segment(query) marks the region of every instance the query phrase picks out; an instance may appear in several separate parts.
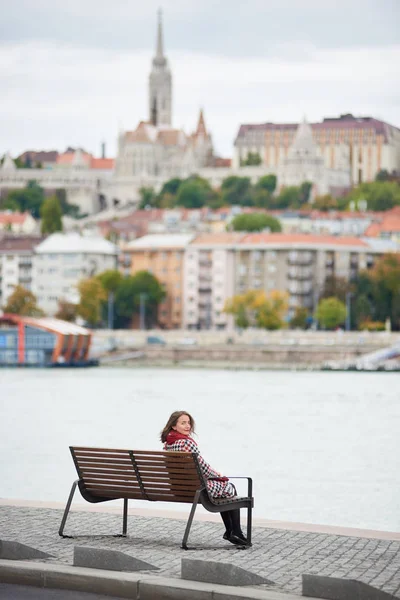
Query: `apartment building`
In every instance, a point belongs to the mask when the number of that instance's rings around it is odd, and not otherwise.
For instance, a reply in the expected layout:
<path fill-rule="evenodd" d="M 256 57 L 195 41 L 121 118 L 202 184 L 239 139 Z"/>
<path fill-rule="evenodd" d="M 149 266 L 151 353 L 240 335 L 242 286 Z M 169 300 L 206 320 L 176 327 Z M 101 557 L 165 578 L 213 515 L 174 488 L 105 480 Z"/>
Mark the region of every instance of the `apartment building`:
<path fill-rule="evenodd" d="M 361 270 L 371 268 L 378 257 L 384 253 L 398 249 L 394 242 L 382 240 L 369 240 L 353 237 L 303 234 L 261 233 L 248 234 L 227 233 L 199 235 L 187 246 L 185 256 L 184 327 L 190 329 L 229 329 L 233 324 L 233 319 L 222 311 L 227 299 L 253 289 L 269 293 L 276 289 L 289 295 L 289 317 L 293 314 L 296 308 L 302 306 L 312 310 L 316 307 L 327 278 L 331 276 L 340 277 L 350 281 L 355 279 Z"/>
<path fill-rule="evenodd" d="M 246 234 L 238 245 L 235 268 L 235 293 L 242 293 L 247 289 L 258 289 L 267 291 L 278 290 L 287 292 L 289 296 L 289 307 L 291 314 L 299 305 L 314 310 L 328 277 L 332 276 L 344 278 L 349 281 L 354 280 L 361 270 L 371 268 L 378 257 L 385 252 L 396 250 L 396 244 L 390 243 L 377 245 L 356 237 L 297 234 L 260 234 Z"/>
<path fill-rule="evenodd" d="M 32 237 L 8 236 L 0 239 L 0 307 L 4 307 L 17 285 L 20 285 L 29 290 L 32 290 L 33 266 L 33 256 L 35 247 L 41 243 L 43 239 L 42 237 Z"/>
<path fill-rule="evenodd" d="M 47 315 L 52 316 L 57 312 L 59 300 L 64 300 L 75 303 L 80 302 L 77 287 L 78 282 L 82 279 L 91 277 L 106 270 L 117 268 L 118 247 L 103 238 L 87 235 L 54 233 L 35 248 L 33 266 L 33 284 L 32 289 L 37 297 L 38 305 Z"/>
<path fill-rule="evenodd" d="M 184 261 L 184 316 L 183 323 L 185 328 L 192 329 L 226 329 L 233 325 L 233 318 L 222 311 L 226 301 L 234 294 L 235 268 L 235 248 L 243 237 L 242 233 L 230 233 L 226 232 L 214 234 L 200 234 L 191 242 L 186 251 Z"/>
<path fill-rule="evenodd" d="M 183 319 L 183 291 L 185 286 L 184 275 L 184 262 L 185 250 L 193 238 L 194 234 L 148 234 L 127 244 L 124 249 L 125 264 L 131 275 L 144 270 L 153 274 L 164 287 L 166 294 L 165 300 L 159 305 L 158 320 L 160 327 L 167 329 L 181 328 Z"/>

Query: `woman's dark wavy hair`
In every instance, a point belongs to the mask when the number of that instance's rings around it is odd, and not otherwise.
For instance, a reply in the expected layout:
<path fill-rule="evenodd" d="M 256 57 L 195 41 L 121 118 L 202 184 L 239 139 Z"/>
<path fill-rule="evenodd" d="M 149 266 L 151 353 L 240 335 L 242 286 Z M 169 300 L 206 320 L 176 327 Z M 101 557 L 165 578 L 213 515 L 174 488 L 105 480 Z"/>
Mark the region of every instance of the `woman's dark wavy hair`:
<path fill-rule="evenodd" d="M 165 443 L 167 436 L 176 424 L 179 418 L 184 415 L 187 415 L 189 418 L 191 426 L 191 433 L 195 433 L 195 422 L 192 416 L 186 411 L 174 411 L 170 416 L 165 426 L 161 432 L 160 436 L 161 442 Z"/>

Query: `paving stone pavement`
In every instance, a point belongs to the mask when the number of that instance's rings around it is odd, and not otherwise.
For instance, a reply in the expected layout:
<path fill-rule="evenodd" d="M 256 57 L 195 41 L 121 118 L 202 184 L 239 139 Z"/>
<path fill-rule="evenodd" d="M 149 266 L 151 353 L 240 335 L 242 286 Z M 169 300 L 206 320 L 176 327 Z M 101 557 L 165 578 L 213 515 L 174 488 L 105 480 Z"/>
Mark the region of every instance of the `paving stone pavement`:
<path fill-rule="evenodd" d="M 118 550 L 159 567 L 158 576 L 180 578 L 181 557 L 227 562 L 251 571 L 275 582 L 274 589 L 301 595 L 301 575 L 305 573 L 356 579 L 374 586 L 400 599 L 400 541 L 395 541 L 257 527 L 253 528 L 253 547 L 241 551 L 222 540 L 223 524 L 202 521 L 193 523 L 189 543 L 195 550 L 186 552 L 180 548 L 185 525 L 183 520 L 158 517 L 128 516 L 128 538 L 112 537 L 122 529 L 122 516 L 117 514 L 92 512 L 70 512 L 64 534 L 73 535 L 75 539 L 62 539 L 57 535 L 62 516 L 62 510 L 13 506 L 0 506 L 0 539 L 20 542 L 51 554 L 52 558 L 39 561 L 73 565 L 73 549 L 75 545 Z M 156 571 L 148 571 L 153 577 Z M 271 589 L 266 586 L 256 586 L 260 588 Z"/>

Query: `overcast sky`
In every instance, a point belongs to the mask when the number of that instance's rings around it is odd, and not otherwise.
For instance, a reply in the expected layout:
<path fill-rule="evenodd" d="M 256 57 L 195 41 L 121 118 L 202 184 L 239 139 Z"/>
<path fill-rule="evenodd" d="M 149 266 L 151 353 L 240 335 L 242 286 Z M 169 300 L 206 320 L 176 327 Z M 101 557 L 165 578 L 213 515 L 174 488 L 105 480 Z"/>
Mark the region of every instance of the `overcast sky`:
<path fill-rule="evenodd" d="M 118 129 L 134 129 L 140 119 L 148 118 L 147 103 L 148 76 L 155 47 L 157 10 L 161 5 L 163 12 L 165 50 L 173 75 L 173 124 L 188 131 L 194 129 L 200 107 L 204 108 L 206 123 L 213 135 L 214 145 L 219 154 L 229 156 L 240 123 L 273 122 L 297 122 L 305 115 L 311 121 L 350 112 L 356 115 L 371 115 L 400 127 L 400 0 L 189 0 L 105 0 L 0 0 L 0 154 L 7 150 L 15 155 L 27 149 L 65 149 L 66 145 L 81 146 L 99 156 L 102 140 L 106 142 L 108 156 L 114 155 Z"/>

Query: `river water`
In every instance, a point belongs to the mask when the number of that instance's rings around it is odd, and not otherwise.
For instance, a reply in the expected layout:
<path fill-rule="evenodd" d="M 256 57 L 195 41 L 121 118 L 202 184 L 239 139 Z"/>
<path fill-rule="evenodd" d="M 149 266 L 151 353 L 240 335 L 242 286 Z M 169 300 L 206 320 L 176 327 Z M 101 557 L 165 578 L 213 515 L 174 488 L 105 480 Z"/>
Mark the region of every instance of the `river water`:
<path fill-rule="evenodd" d="M 400 376 L 396 373 L 354 373 L 242 371 L 180 369 L 127 369 L 103 368 L 68 370 L 0 369 L 0 498 L 65 502 L 76 474 L 68 448 L 69 444 L 144 449 L 161 449 L 158 435 L 172 411 L 182 409 L 191 412 L 197 423 L 197 440 L 203 455 L 213 467 L 228 475 L 248 475 L 254 478 L 255 517 L 277 520 L 356 527 L 400 532 Z M 174 505 L 155 504 L 151 508 L 173 509 Z"/>

